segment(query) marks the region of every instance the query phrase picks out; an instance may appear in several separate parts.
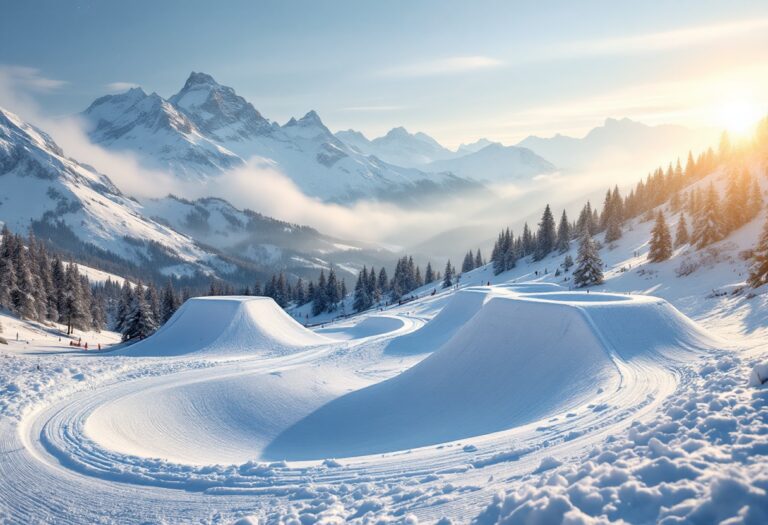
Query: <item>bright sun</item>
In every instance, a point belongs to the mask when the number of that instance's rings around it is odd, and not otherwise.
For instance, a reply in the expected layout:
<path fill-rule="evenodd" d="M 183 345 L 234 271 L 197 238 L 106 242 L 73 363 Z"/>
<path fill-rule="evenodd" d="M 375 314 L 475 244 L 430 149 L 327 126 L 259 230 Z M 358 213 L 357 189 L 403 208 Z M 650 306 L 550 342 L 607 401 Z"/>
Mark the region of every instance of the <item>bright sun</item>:
<path fill-rule="evenodd" d="M 757 106 L 749 101 L 740 100 L 738 101 L 732 101 L 725 104 L 720 107 L 718 113 L 720 123 L 730 132 L 738 134 L 747 134 L 760 118 L 760 112 Z"/>

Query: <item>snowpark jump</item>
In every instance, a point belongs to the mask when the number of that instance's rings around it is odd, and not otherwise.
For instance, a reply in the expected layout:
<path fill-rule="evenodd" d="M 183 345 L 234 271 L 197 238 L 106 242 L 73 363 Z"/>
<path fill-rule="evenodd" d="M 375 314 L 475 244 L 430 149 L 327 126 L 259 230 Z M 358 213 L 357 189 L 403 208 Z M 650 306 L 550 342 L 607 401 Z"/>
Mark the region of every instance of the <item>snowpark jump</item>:
<path fill-rule="evenodd" d="M 120 351 L 129 367 L 143 356 L 166 367 L 160 372 L 136 372 L 134 381 L 120 377 L 27 414 L 21 426 L 20 443 L 1 468 L 18 470 L 15 479 L 33 481 L 45 476 L 70 491 L 66 497 L 84 499 L 108 496 L 103 491 L 131 492 L 135 497 L 178 498 L 176 489 L 186 490 L 180 504 L 196 507 L 213 495 L 224 498 L 245 494 L 286 494 L 300 479 L 311 478 L 314 484 L 351 482 L 363 474 L 374 482 L 417 476 L 426 469 L 470 474 L 472 468 L 485 478 L 496 466 L 515 461 L 514 471 L 532 470 L 545 454 L 575 454 L 592 446 L 610 432 L 651 411 L 679 384 L 678 363 L 719 344 L 715 339 L 660 298 L 611 294 L 569 293 L 554 287 L 514 285 L 469 288 L 453 294 L 426 325 L 414 318 L 405 307 L 388 312 L 385 319 L 374 314 L 347 328 L 351 337 L 334 341 L 298 325 L 270 300 L 232 297 L 189 300 L 157 335 Z"/>

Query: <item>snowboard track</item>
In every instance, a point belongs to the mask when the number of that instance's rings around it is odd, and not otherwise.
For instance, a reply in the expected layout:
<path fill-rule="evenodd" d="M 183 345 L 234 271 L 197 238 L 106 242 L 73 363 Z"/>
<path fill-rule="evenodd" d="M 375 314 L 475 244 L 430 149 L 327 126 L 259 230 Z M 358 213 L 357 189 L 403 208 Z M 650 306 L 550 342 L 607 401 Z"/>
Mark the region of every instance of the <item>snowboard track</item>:
<path fill-rule="evenodd" d="M 639 359 L 620 355 L 615 338 L 601 336 L 618 380 L 611 387 L 559 410 L 510 428 L 451 441 L 339 459 L 324 457 L 292 461 L 254 459 L 228 463 L 180 462 L 147 455 L 129 454 L 112 449 L 87 432 L 88 419 L 99 409 L 137 392 L 161 392 L 166 389 L 209 382 L 274 376 L 323 364 L 337 365 L 338 356 L 354 356 L 372 347 L 385 349 L 390 342 L 421 330 L 423 322 L 401 311 L 402 328 L 362 339 L 315 346 L 294 353 L 213 362 L 210 366 L 132 380 L 113 379 L 90 390 L 84 390 L 26 414 L 20 422 L 0 419 L 0 475 L 6 482 L 0 493 L 0 509 L 9 509 L 11 522 L 87 523 L 100 519 L 140 522 L 160 516 L 175 523 L 206 517 L 213 523 L 227 516 L 237 516 L 244 504 L 266 513 L 304 494 L 310 486 L 313 492 L 345 496 L 364 485 L 369 494 L 386 495 L 393 485 L 453 486 L 451 497 L 436 505 L 433 500 L 392 502 L 393 511 L 411 512 L 424 519 L 452 515 L 460 520 L 474 515 L 504 481 L 535 471 L 544 456 L 571 457 L 581 455 L 607 437 L 652 414 L 664 399 L 691 380 L 691 357 L 678 353 L 650 352 Z M 624 299 L 606 297 L 605 305 L 593 296 L 588 303 L 566 293 L 532 293 L 525 301 L 547 305 L 566 303 L 589 324 Z M 489 292 L 485 304 L 515 296 L 514 289 Z M 682 351 L 691 355 L 707 348 L 703 335 Z M 653 298 L 632 298 L 625 301 L 668 307 L 666 303 Z M 597 304 L 598 315 L 586 313 Z M 225 447 L 227 435 L 217 437 Z"/>

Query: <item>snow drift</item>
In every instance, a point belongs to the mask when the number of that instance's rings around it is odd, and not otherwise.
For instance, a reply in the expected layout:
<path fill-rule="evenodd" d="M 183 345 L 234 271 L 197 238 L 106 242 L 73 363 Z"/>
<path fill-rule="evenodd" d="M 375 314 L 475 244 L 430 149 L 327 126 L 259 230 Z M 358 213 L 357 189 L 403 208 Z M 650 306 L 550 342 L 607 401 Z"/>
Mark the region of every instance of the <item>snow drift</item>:
<path fill-rule="evenodd" d="M 193 298 L 185 302 L 168 322 L 154 335 L 143 341 L 121 350 L 122 354 L 134 356 L 179 356 L 193 354 L 210 357 L 252 356 L 258 354 L 284 354 L 306 347 L 329 343 L 330 340 L 303 327 L 283 311 L 271 298 L 243 296 Z"/>
<path fill-rule="evenodd" d="M 457 315 L 474 300 L 485 302 L 435 353 L 399 376 L 352 393 L 328 403 L 282 433 L 265 450 L 266 459 L 311 459 L 380 453 L 436 444 L 504 430 L 570 410 L 594 400 L 601 391 L 607 396 L 621 388 L 624 376 L 631 367 L 663 367 L 681 353 L 712 347 L 711 337 L 664 300 L 651 297 L 558 292 L 553 293 L 488 295 L 473 291 L 446 308 L 441 315 Z"/>

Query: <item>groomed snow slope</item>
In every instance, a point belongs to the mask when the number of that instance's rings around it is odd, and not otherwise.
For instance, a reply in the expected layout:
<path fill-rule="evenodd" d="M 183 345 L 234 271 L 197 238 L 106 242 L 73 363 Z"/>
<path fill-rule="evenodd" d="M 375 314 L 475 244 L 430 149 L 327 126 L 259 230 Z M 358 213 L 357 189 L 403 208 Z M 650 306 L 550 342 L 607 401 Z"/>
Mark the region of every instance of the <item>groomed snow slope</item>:
<path fill-rule="evenodd" d="M 434 351 L 451 338 L 461 326 L 475 316 L 485 302 L 493 293 L 490 287 L 473 287 L 458 291 L 438 314 L 421 328 L 414 332 L 395 339 L 386 347 L 387 354 L 420 354 Z"/>
<path fill-rule="evenodd" d="M 332 401 L 282 433 L 264 451 L 265 458 L 299 460 L 374 454 L 436 444 L 499 431 L 569 410 L 622 388 L 622 380 L 633 367 L 663 366 L 680 353 L 712 347 L 712 338 L 665 301 L 650 297 L 562 292 L 531 294 L 500 293 L 487 298 L 479 291 L 456 295 L 454 309 L 449 304 L 443 311 L 466 315 L 466 304 L 477 297 L 484 299 L 478 312 L 462 325 L 453 337 L 428 358 L 396 377 Z"/>
<path fill-rule="evenodd" d="M 168 322 L 155 334 L 145 340 L 116 352 L 124 355 L 148 357 L 180 356 L 194 354 L 204 357 L 225 357 L 285 354 L 307 347 L 325 344 L 331 341 L 303 327 L 283 311 L 271 298 L 243 296 L 193 298 L 185 302 Z"/>

